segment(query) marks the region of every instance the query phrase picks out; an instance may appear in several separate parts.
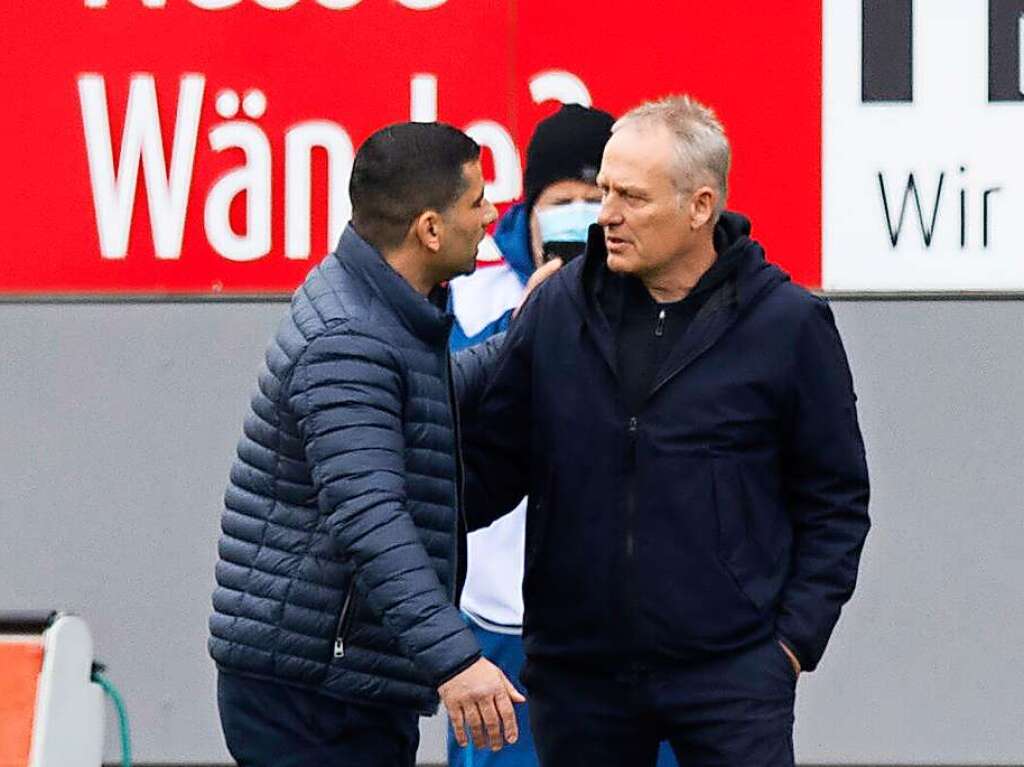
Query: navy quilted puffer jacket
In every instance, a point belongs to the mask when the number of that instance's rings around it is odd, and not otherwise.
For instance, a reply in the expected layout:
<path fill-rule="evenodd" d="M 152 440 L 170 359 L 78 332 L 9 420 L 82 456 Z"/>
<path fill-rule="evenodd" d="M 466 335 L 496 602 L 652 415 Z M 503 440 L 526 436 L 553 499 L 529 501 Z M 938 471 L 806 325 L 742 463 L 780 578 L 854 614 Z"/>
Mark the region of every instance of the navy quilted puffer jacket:
<path fill-rule="evenodd" d="M 481 650 L 453 605 L 460 566 L 461 467 L 458 456 L 458 417 L 452 399 L 469 399 L 481 389 L 486 360 L 495 347 L 470 350 L 449 365 L 447 343 L 452 319 L 419 294 L 349 226 L 335 251 L 308 275 L 268 349 L 226 492 L 208 648 L 220 669 L 308 687 L 350 701 L 390 705 L 430 714 L 437 706 L 436 687 L 478 659 Z"/>

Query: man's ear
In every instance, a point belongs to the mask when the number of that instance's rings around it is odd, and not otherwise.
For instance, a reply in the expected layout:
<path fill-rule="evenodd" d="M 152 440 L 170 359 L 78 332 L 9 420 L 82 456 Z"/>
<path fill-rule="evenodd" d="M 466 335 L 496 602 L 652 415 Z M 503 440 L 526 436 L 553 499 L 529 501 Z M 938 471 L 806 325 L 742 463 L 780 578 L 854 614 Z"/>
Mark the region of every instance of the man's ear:
<path fill-rule="evenodd" d="M 717 202 L 717 193 L 711 186 L 702 186 L 693 192 L 690 198 L 690 208 L 691 228 L 695 230 L 699 229 L 712 219 Z"/>
<path fill-rule="evenodd" d="M 436 253 L 440 250 L 443 233 L 444 223 L 442 218 L 435 210 L 426 210 L 415 219 L 413 225 L 413 231 L 420 244 L 432 253 Z"/>

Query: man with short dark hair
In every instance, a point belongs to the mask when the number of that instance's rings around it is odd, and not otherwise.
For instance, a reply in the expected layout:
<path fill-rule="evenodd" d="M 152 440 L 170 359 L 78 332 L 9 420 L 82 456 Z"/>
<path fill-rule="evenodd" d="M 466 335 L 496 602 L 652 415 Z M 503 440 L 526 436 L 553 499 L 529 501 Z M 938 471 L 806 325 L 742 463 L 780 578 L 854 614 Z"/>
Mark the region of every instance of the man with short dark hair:
<path fill-rule="evenodd" d="M 445 125 L 408 123 L 387 127 L 370 137 L 355 156 L 350 188 L 354 216 L 334 252 L 308 274 L 268 350 L 226 491 L 209 649 L 219 668 L 218 699 L 227 746 L 240 765 L 413 767 L 418 743 L 418 714 L 433 713 L 440 693 L 459 733 L 468 727 L 477 742 L 496 748 L 517 738 L 512 703 L 523 699 L 502 673 L 487 661 L 454 605 L 465 563 L 457 402 L 480 386 L 483 351 L 472 351 L 452 365 L 446 345 L 451 324 L 439 284 L 474 269 L 476 249 L 497 212 L 485 198 L 478 146 L 460 131 Z"/>
<path fill-rule="evenodd" d="M 541 764 L 547 767 L 653 767 L 661 741 L 669 741 L 681 765 L 728 767 L 791 767 L 795 690 L 799 673 L 815 669 L 856 580 L 859 557 L 869 528 L 867 471 L 848 362 L 828 304 L 796 285 L 766 258 L 745 217 L 725 211 L 730 145 L 714 112 L 686 96 L 641 105 L 613 125 L 597 179 L 604 200 L 584 256 L 567 264 L 524 304 L 466 434 L 470 526 L 488 523 L 528 494 L 523 592 L 525 665 L 521 678 L 530 696 L 530 719 Z"/>

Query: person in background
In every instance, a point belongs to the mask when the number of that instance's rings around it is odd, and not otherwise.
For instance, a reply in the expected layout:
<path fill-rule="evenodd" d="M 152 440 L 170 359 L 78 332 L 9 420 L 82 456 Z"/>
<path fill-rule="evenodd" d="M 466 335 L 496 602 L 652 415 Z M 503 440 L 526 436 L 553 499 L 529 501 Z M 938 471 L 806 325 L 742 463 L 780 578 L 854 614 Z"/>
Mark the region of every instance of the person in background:
<path fill-rule="evenodd" d="M 595 180 L 614 119 L 606 112 L 573 104 L 564 106 L 538 124 L 528 146 L 525 173 L 525 197 L 499 220 L 494 239 L 500 253 L 482 262 L 474 274 L 456 278 L 451 285 L 451 307 L 456 319 L 451 344 L 455 351 L 474 345 L 506 329 L 528 283 L 539 283 L 553 269 L 580 254 L 585 246 L 588 228 L 597 221 L 602 196 Z M 512 514 L 469 536 L 468 576 L 460 605 L 487 658 L 515 682 L 523 662 L 522 631 L 522 587 L 526 500 L 522 501 Z M 527 703 L 517 705 L 520 740 L 497 753 L 461 747 L 450 732 L 449 759 L 450 767 L 525 766 L 537 764 L 526 712 Z M 667 746 L 658 767 L 676 764 Z"/>
<path fill-rule="evenodd" d="M 534 271 L 556 257 L 565 260 L 583 251 L 588 227 L 596 221 L 602 195 L 595 182 L 603 150 L 614 121 L 611 114 L 571 103 L 539 123 L 529 143 L 524 177 L 525 195 L 522 201 L 512 206 L 498 221 L 494 241 L 500 253 L 485 253 L 486 244 L 481 245 L 481 260 L 475 273 L 452 280 L 450 299 L 455 318 L 451 342 L 453 351 L 471 346 L 507 329 L 514 309 L 520 303 L 525 288 Z"/>

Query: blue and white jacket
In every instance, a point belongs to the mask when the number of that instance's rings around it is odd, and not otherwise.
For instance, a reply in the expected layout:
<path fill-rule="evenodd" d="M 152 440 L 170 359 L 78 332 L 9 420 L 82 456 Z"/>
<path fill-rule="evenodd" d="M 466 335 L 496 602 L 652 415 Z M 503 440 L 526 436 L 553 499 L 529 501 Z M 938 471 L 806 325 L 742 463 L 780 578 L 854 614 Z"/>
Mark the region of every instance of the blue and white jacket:
<path fill-rule="evenodd" d="M 531 250 L 529 223 L 524 204 L 520 203 L 509 209 L 499 222 L 493 240 L 487 238 L 482 245 L 476 272 L 452 281 L 449 310 L 456 316 L 451 336 L 451 349 L 456 351 L 481 342 L 507 329 L 512 314 L 535 267 Z M 521 634 L 523 607 L 521 587 L 523 575 L 526 501 L 487 528 L 471 533 L 468 538 L 468 573 L 461 600 L 462 609 L 480 625 L 492 631 L 514 634 Z"/>

